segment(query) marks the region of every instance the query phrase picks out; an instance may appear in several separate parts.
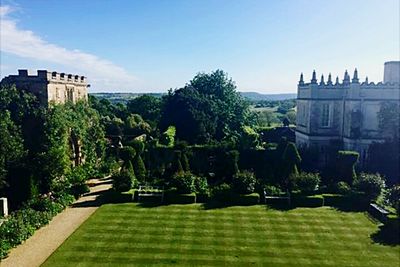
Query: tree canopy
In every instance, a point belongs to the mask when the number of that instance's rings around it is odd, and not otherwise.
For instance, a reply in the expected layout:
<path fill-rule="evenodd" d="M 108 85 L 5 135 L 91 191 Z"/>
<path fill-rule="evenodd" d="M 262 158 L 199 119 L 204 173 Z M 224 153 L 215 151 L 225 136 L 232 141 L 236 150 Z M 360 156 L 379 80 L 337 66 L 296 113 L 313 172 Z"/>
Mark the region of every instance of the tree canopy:
<path fill-rule="evenodd" d="M 226 73 L 221 70 L 217 70 L 209 74 L 203 73 L 197 74 L 185 87 L 171 92 L 164 98 L 164 104 L 161 115 L 160 128 L 165 129 L 170 125 L 176 126 L 177 134 L 177 138 L 188 142 L 201 144 L 213 141 L 219 141 L 224 140 L 237 141 L 241 130 L 243 126 L 249 125 L 252 115 L 249 109 L 249 105 L 236 90 L 236 86 L 232 79 Z"/>

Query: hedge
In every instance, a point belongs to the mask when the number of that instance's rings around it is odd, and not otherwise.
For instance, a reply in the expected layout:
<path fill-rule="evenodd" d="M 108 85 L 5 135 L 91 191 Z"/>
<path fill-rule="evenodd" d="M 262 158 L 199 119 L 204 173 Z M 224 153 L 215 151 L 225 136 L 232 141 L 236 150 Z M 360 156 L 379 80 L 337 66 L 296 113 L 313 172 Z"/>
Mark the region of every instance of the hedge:
<path fill-rule="evenodd" d="M 166 203 L 173 204 L 187 204 L 196 203 L 196 195 L 195 193 L 185 194 L 180 194 L 175 191 L 166 191 L 164 197 Z"/>
<path fill-rule="evenodd" d="M 210 198 L 210 194 L 208 193 L 203 194 L 197 193 L 196 196 L 196 203 L 204 203 L 208 202 Z"/>
<path fill-rule="evenodd" d="M 347 200 L 348 200 L 348 197 L 345 196 L 340 194 L 322 194 L 322 195 L 324 198 L 324 205 L 327 206 L 331 206 L 336 207 L 345 205 Z"/>
<path fill-rule="evenodd" d="M 304 196 L 298 195 L 292 195 L 291 201 L 291 205 L 297 207 L 322 207 L 324 204 L 324 197 L 321 195 Z"/>
<path fill-rule="evenodd" d="M 259 204 L 260 200 L 260 195 L 257 193 L 253 193 L 249 194 L 232 194 L 231 204 L 242 205 L 254 205 Z"/>

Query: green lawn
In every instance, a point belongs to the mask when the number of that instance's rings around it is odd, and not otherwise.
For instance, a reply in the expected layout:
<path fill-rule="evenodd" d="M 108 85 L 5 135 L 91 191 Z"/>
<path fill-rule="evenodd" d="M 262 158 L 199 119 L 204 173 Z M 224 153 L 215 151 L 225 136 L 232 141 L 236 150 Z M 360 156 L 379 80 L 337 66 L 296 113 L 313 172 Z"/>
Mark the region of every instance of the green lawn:
<path fill-rule="evenodd" d="M 389 246 L 376 243 L 369 236 L 378 230 L 378 226 L 363 213 L 349 212 L 341 212 L 328 207 L 316 208 L 299 208 L 287 211 L 269 209 L 264 206 L 232 207 L 217 209 L 205 209 L 200 204 L 184 205 L 174 205 L 154 207 L 143 207 L 134 203 L 102 205 L 42 266 L 138 266 L 161 265 L 200 266 L 374 266 L 399 266 L 400 246 Z"/>

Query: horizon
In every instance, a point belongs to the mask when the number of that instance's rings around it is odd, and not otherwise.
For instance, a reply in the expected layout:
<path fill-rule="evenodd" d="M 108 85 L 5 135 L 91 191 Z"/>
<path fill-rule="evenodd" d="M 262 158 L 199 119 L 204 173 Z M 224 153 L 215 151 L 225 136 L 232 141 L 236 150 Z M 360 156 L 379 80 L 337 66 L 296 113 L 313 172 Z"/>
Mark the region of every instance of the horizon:
<path fill-rule="evenodd" d="M 359 0 L 348 2 L 343 0 L 329 1 L 251 1 L 182 1 L 154 1 L 150 2 L 121 0 L 112 2 L 102 1 L 90 2 L 68 1 L 68 5 L 42 0 L 33 1 L 23 0 L 1 0 L 0 9 L 0 78 L 17 73 L 17 69 L 27 69 L 32 73 L 39 69 L 78 74 L 88 77 L 89 93 L 162 93 L 168 90 L 182 87 L 201 71 L 207 73 L 222 68 L 236 83 L 238 91 L 266 94 L 296 94 L 299 77 L 302 72 L 306 82 L 310 80 L 312 71 L 316 70 L 318 79 L 330 73 L 341 80 L 346 69 L 352 77 L 354 69 L 358 69 L 360 80 L 368 76 L 370 81 L 379 82 L 383 80 L 383 66 L 386 61 L 398 61 L 400 57 L 399 1 Z"/>

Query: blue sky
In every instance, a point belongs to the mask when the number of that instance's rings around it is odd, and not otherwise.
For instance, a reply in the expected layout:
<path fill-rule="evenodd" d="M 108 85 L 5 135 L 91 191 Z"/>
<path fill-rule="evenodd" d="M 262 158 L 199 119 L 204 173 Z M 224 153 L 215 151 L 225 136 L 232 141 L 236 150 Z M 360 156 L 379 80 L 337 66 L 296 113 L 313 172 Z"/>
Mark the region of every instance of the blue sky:
<path fill-rule="evenodd" d="M 318 77 L 321 73 L 342 77 L 346 68 L 352 73 L 356 66 L 362 79 L 367 75 L 370 81 L 377 82 L 383 80 L 383 62 L 400 59 L 400 44 L 399 37 L 400 11 L 399 0 L 279 0 L 274 1 L 262 0 L 205 0 L 199 1 L 109 0 L 0 0 L 1 6 L 0 42 L 1 60 L 0 65 L 1 77 L 16 73 L 18 68 L 26 68 L 33 72 L 37 69 L 46 69 L 86 75 L 91 83 L 91 92 L 164 92 L 169 89 L 184 86 L 197 72 L 209 72 L 216 69 L 224 69 L 236 82 L 240 91 L 254 91 L 266 93 L 282 93 L 295 92 L 300 72 L 304 72 L 306 80 L 310 79 L 312 70 L 316 69 Z"/>

